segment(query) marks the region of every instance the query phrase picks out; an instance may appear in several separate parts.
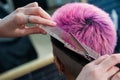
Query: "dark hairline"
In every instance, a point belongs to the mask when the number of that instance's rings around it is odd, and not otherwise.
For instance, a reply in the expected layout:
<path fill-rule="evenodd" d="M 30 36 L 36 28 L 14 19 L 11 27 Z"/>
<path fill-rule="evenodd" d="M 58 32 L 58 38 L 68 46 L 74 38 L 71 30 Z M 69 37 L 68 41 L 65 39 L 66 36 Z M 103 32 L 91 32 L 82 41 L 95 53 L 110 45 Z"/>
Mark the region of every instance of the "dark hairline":
<path fill-rule="evenodd" d="M 56 39 L 52 37 L 51 38 L 52 44 L 54 44 L 54 46 L 55 46 L 61 50 L 63 51 L 61 52 L 63 52 L 73 60 L 80 64 L 84 66 L 85 65 L 90 62 L 82 56 L 76 53 L 69 49 L 63 46 L 65 45 Z"/>

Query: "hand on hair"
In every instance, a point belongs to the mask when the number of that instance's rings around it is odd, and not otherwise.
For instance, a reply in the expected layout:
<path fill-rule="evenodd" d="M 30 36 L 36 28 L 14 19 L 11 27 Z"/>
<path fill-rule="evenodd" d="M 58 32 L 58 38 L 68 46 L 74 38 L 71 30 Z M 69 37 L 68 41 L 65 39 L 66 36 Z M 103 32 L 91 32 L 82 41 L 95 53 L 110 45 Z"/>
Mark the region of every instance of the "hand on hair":
<path fill-rule="evenodd" d="M 31 3 L 23 7 L 17 9 L 11 13 L 11 14 L 0 20 L 0 37 L 18 37 L 27 35 L 31 34 L 42 33 L 40 34 L 45 34 L 46 32 L 40 28 L 39 27 L 38 25 L 34 25 L 36 26 L 29 28 L 31 27 L 29 27 L 25 25 L 29 22 L 30 23 L 39 24 L 47 26 L 55 26 L 56 24 L 55 22 L 51 21 L 51 18 L 49 14 L 47 13 L 40 7 L 38 5 L 35 1 L 34 3 Z"/>
<path fill-rule="evenodd" d="M 79 75 L 76 80 L 120 80 L 120 75 L 119 68 L 115 66 L 116 64 L 120 63 L 120 54 L 111 54 L 113 55 L 108 56 L 110 55 L 106 55 L 102 56 L 99 58 L 95 60 L 88 64 L 84 67 Z"/>

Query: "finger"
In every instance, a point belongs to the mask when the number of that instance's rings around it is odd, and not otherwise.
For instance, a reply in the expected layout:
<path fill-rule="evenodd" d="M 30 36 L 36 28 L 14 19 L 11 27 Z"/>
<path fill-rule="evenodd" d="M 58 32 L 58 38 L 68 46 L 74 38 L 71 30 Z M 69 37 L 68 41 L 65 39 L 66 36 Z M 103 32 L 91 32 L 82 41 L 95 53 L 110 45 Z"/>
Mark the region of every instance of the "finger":
<path fill-rule="evenodd" d="M 110 78 L 116 73 L 119 71 L 119 68 L 115 66 L 111 67 L 107 72 L 107 76 Z"/>
<path fill-rule="evenodd" d="M 22 35 L 37 34 L 46 34 L 46 32 L 42 29 L 37 26 L 35 26 L 30 28 L 26 28 L 22 31 Z"/>
<path fill-rule="evenodd" d="M 38 3 L 36 2 L 34 2 L 29 4 L 25 6 L 23 7 L 25 8 L 36 7 L 38 7 Z"/>
<path fill-rule="evenodd" d="M 120 71 L 114 75 L 110 80 L 120 80 Z"/>
<path fill-rule="evenodd" d="M 98 65 L 102 66 L 101 67 L 107 71 L 108 70 L 113 66 L 119 63 L 120 63 L 120 54 L 114 54 L 108 57 Z"/>
<path fill-rule="evenodd" d="M 31 23 L 44 25 L 47 26 L 56 26 L 56 23 L 50 20 L 42 18 L 38 16 L 30 16 L 29 19 L 30 24 Z"/>
<path fill-rule="evenodd" d="M 46 19 L 51 19 L 50 15 L 46 12 L 40 7 L 33 7 L 29 8 L 24 8 L 24 14 L 29 15 L 36 15 Z"/>
<path fill-rule="evenodd" d="M 109 55 L 104 55 L 95 60 L 90 63 L 97 65 L 99 64 L 106 59 Z"/>

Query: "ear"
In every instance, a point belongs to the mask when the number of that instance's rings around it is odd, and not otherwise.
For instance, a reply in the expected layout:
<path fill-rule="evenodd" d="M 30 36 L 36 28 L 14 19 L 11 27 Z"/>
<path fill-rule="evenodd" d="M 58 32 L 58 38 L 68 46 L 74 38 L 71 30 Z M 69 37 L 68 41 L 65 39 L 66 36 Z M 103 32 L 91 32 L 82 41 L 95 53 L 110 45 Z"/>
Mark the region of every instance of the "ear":
<path fill-rule="evenodd" d="M 58 57 L 54 56 L 54 62 L 58 70 L 59 74 L 62 74 L 64 71 L 64 67 L 62 63 L 61 62 Z"/>

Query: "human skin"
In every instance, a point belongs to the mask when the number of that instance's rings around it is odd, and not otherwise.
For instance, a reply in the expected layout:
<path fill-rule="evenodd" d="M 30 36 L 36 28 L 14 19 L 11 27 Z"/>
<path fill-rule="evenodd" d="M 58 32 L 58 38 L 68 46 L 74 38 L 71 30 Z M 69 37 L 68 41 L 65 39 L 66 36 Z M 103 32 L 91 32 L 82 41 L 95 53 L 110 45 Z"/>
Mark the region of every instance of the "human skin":
<path fill-rule="evenodd" d="M 50 15 L 46 12 L 40 7 L 39 7 L 37 2 L 33 2 L 35 3 L 31 3 L 23 7 L 17 9 L 10 14 L 4 18 L 0 20 L 0 37 L 19 37 L 31 34 L 36 34 L 38 33 L 45 34 L 47 33 L 38 26 L 40 25 L 51 26 L 51 27 L 56 26 L 56 23 L 52 21 Z M 31 27 L 26 26 L 26 25 L 28 21 L 28 17 L 29 17 L 29 21 L 30 23 L 39 24 L 39 25 L 36 25 L 30 28 Z"/>
<path fill-rule="evenodd" d="M 120 80 L 120 71 L 119 71 L 110 79 L 113 80 Z"/>
<path fill-rule="evenodd" d="M 93 61 L 85 66 L 82 70 L 78 76 L 76 80 L 120 80 L 120 73 L 119 68 L 115 66 L 116 64 L 120 63 L 120 54 L 114 54 L 110 55 L 105 55 Z"/>
<path fill-rule="evenodd" d="M 117 39 L 116 34 L 115 27 L 111 19 L 108 14 L 99 8 L 93 5 L 85 3 L 69 3 L 65 5 L 56 10 L 52 17 L 52 19 L 56 22 L 58 27 L 59 27 L 65 31 L 74 35 L 77 40 L 84 44 L 92 49 L 98 53 L 96 54 L 104 55 L 108 54 L 112 56 L 103 56 L 99 58 L 101 59 L 97 59 L 94 61 L 85 66 L 80 74 L 77 79 L 78 80 L 110 80 L 110 79 L 119 69 L 113 65 L 118 64 L 120 60 L 117 60 L 117 59 L 119 55 L 115 55 L 113 54 Z M 70 43 L 68 38 L 64 39 L 69 43 L 71 44 L 73 43 Z M 75 68 L 71 68 L 69 69 L 75 70 Z M 94 63 L 98 62 L 100 63 L 96 64 Z M 61 61 L 63 59 L 62 57 Z M 99 62 L 100 60 L 102 62 Z M 70 62 L 69 60 L 68 63 Z M 106 68 L 105 66 L 106 64 Z M 74 80 L 73 78 L 72 80 Z M 106 60 L 107 59 L 109 60 Z"/>

